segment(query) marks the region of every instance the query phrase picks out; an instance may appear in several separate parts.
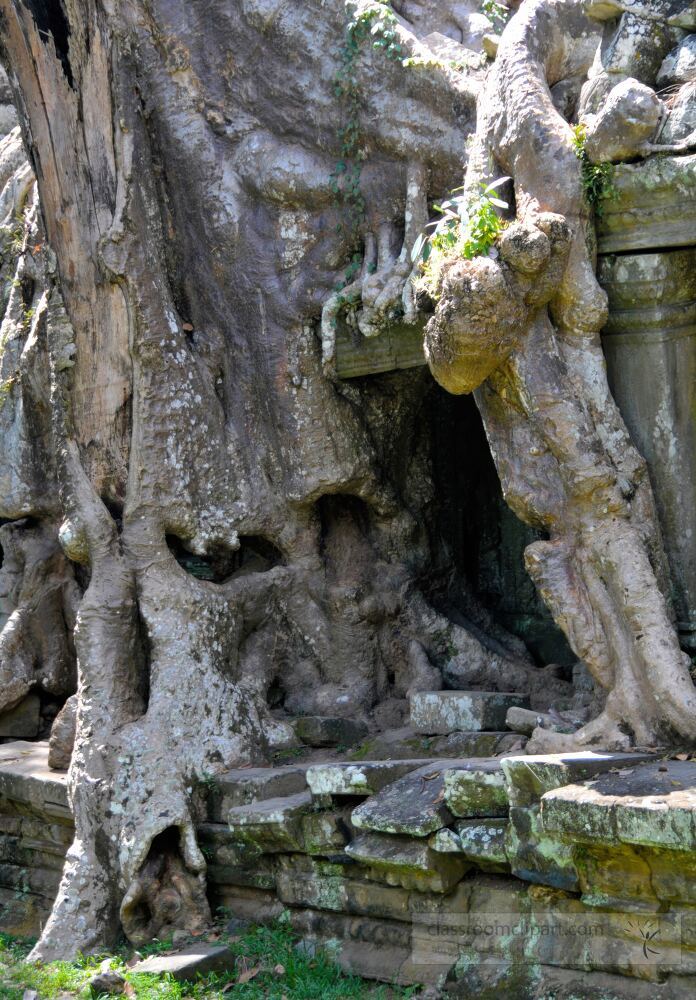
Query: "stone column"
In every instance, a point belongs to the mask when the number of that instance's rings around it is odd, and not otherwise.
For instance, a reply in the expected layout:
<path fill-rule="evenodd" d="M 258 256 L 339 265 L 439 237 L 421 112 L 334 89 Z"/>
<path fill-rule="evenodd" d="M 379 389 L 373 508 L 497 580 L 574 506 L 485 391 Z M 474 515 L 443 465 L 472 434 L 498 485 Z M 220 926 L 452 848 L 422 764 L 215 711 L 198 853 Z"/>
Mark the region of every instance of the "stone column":
<path fill-rule="evenodd" d="M 696 653 L 696 244 L 696 225 L 693 217 L 696 182 L 696 156 L 662 157 L 616 168 L 617 197 L 607 202 L 597 225 L 600 255 L 597 276 L 609 295 L 610 316 L 602 335 L 610 384 L 630 432 L 647 461 L 659 511 L 672 578 L 672 595 L 683 647 Z"/>

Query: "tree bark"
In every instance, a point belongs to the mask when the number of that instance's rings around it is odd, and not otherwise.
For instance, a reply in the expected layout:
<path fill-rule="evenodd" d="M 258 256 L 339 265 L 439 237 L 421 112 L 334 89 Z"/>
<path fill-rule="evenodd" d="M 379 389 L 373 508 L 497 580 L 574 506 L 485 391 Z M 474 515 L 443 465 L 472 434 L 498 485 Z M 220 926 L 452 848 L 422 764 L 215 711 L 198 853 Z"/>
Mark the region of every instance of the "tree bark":
<path fill-rule="evenodd" d="M 55 459 L 53 504 L 48 512 L 29 494 L 2 516 L 42 518 L 83 587 L 74 634 L 78 671 L 77 737 L 68 780 L 77 829 L 54 909 L 33 958 L 64 958 L 101 947 L 122 927 L 135 943 L 179 927 L 198 929 L 210 919 L 204 892 L 205 863 L 195 839 L 196 787 L 205 774 L 263 758 L 289 734 L 287 718 L 305 713 L 366 717 L 388 699 L 403 699 L 407 690 L 442 686 L 442 665 L 459 656 L 482 686 L 528 689 L 533 668 L 519 644 L 500 634 L 491 642 L 445 618 L 427 604 L 422 588 L 432 554 L 424 520 L 432 498 L 425 430 L 418 421 L 428 384 L 419 372 L 341 388 L 321 372 L 320 314 L 359 240 L 383 233 L 384 284 L 394 275 L 393 243 L 406 211 L 408 177 L 426 178 L 435 192 L 455 186 L 473 116 L 473 87 L 446 66 L 417 80 L 375 53 L 360 56 L 362 187 L 367 209 L 358 233 L 345 231 L 342 206 L 332 199 L 330 178 L 340 154 L 337 124 L 344 112 L 332 86 L 344 31 L 343 12 L 318 1 L 292 6 L 261 0 L 232 4 L 195 0 L 0 0 L 3 57 L 12 76 L 25 138 L 37 179 L 49 249 L 42 254 L 40 323 L 47 343 L 46 397 L 50 381 L 50 442 L 23 465 L 34 471 L 49 452 Z M 266 695 L 274 684 L 281 690 L 286 714 L 272 717 Z M 398 30 L 417 44 L 410 25 L 401 19 Z M 204 567 L 203 579 L 186 571 L 193 563 Z"/>
<path fill-rule="evenodd" d="M 548 750 L 591 745 L 609 748 L 693 741 L 696 721 L 696 693 L 689 674 L 689 658 L 680 648 L 666 596 L 666 565 L 646 464 L 634 447 L 609 390 L 599 335 L 606 318 L 606 299 L 594 276 L 594 233 L 570 126 L 554 104 L 554 92 L 563 87 L 578 96 L 601 33 L 576 0 L 528 0 L 505 30 L 495 62 L 480 99 L 477 130 L 467 174 L 469 191 L 504 174 L 513 179 L 516 222 L 500 239 L 500 262 L 484 258 L 450 264 L 442 281 L 442 297 L 425 338 L 432 371 L 444 387 L 456 392 L 474 390 L 508 503 L 523 520 L 547 532 L 548 539 L 528 546 L 525 565 L 574 650 L 607 694 L 604 713 L 570 737 L 537 730 L 528 749 Z"/>

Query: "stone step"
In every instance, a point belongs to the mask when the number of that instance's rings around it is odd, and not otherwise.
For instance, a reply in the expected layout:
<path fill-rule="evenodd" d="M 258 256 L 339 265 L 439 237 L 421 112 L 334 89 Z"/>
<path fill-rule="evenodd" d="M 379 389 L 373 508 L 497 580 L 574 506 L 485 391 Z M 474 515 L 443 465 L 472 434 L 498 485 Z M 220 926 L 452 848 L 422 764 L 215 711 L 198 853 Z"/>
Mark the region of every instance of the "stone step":
<path fill-rule="evenodd" d="M 447 892 L 459 882 L 470 866 L 464 859 L 432 851 L 425 839 L 367 832 L 358 834 L 346 847 L 346 854 L 354 860 L 375 871 L 380 879 L 390 884 L 427 892 Z"/>
<path fill-rule="evenodd" d="M 410 695 L 410 715 L 412 724 L 417 732 L 425 734 L 448 734 L 457 731 L 499 731 L 504 729 L 507 711 L 513 707 L 528 707 L 529 703 L 527 696 L 513 693 L 473 691 L 438 691 L 434 692 L 417 692 Z"/>
<path fill-rule="evenodd" d="M 511 756 L 500 760 L 506 783 L 510 805 L 523 806 L 533 802 L 538 802 L 544 793 L 561 786 L 589 779 L 613 769 L 629 767 L 653 759 L 655 755 L 648 753 L 622 753 L 581 751 L 561 754 Z"/>
<path fill-rule="evenodd" d="M 315 863 L 311 865 L 297 864 L 297 855 L 280 859 L 281 866 L 278 872 L 278 896 L 285 904 L 295 907 L 299 906 L 352 914 L 410 921 L 409 894 L 404 888 L 386 886 L 360 878 L 359 866 L 353 863 L 344 866 Z"/>
<path fill-rule="evenodd" d="M 311 792 L 305 791 L 286 797 L 270 799 L 235 807 L 229 810 L 227 818 L 232 840 L 252 852 L 260 854 L 303 850 L 302 819 L 312 808 Z"/>
<path fill-rule="evenodd" d="M 30 810 L 42 817 L 47 817 L 69 824 L 73 822 L 67 796 L 67 774 L 48 769 L 48 741 L 29 742 L 19 740 L 0 746 L 0 797 L 28 806 Z"/>
<path fill-rule="evenodd" d="M 354 827 L 377 832 L 423 837 L 449 824 L 453 819 L 445 801 L 445 771 L 447 764 L 433 762 L 393 782 L 353 810 L 351 818 Z"/>
<path fill-rule="evenodd" d="M 435 852 L 461 854 L 468 860 L 484 866 L 507 866 L 507 858 L 505 839 L 509 821 L 504 818 L 490 818 L 488 819 L 465 819 L 456 821 L 451 828 L 440 830 L 429 839 L 429 845 Z"/>
<path fill-rule="evenodd" d="M 423 767 L 427 762 L 422 759 L 409 759 L 405 760 L 363 761 L 357 763 L 345 762 L 311 765 L 306 771 L 306 781 L 312 794 L 338 796 L 371 795 L 410 772 Z"/>
<path fill-rule="evenodd" d="M 229 809 L 266 800 L 280 798 L 301 793 L 307 789 L 306 766 L 289 765 L 284 767 L 264 767 L 234 769 L 215 776 L 208 795 L 208 821 L 213 822 L 226 822 Z"/>
<path fill-rule="evenodd" d="M 600 841 L 612 846 L 618 842 L 660 849 L 667 849 L 696 853 L 696 762 L 672 760 L 642 764 L 632 768 L 625 767 L 618 773 L 608 773 L 586 784 L 570 784 L 545 793 L 541 800 L 541 820 L 545 831 L 570 836 L 577 841 Z"/>
<path fill-rule="evenodd" d="M 572 848 L 555 830 L 546 830 L 540 816 L 542 796 L 554 789 L 592 778 L 604 773 L 634 766 L 650 759 L 654 755 L 637 753 L 602 753 L 586 751 L 562 754 L 511 756 L 501 761 L 510 808 L 510 824 L 507 840 L 507 852 L 513 874 L 527 881 L 572 891 L 578 891 L 579 881 Z"/>

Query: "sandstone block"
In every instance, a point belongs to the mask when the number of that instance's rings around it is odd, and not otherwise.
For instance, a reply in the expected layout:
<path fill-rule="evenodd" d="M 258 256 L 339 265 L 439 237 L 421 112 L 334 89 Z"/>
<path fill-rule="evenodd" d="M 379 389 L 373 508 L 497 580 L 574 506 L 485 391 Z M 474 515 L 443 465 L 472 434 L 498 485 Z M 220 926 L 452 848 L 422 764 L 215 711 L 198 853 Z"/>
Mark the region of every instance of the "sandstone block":
<path fill-rule="evenodd" d="M 505 779 L 500 760 L 473 760 L 456 769 L 452 768 L 446 771 L 444 777 L 444 785 L 445 799 L 448 807 L 454 816 L 467 818 L 505 816 L 508 811 L 508 799 Z"/>
<path fill-rule="evenodd" d="M 367 728 L 363 723 L 358 721 L 339 717 L 305 716 L 295 720 L 294 727 L 297 737 L 305 744 L 315 747 L 351 746 L 361 741 L 367 734 Z"/>
<path fill-rule="evenodd" d="M 309 766 L 306 773 L 307 784 L 314 795 L 333 795 L 338 796 L 371 795 L 379 791 L 386 785 L 423 766 L 425 762 L 421 759 L 395 760 L 375 761 L 368 760 L 357 763 L 328 763 Z"/>
<path fill-rule="evenodd" d="M 282 798 L 271 799 L 230 809 L 227 818 L 233 841 L 247 846 L 259 854 L 302 850 L 301 817 L 311 809 L 312 800 L 309 791 Z"/>
<path fill-rule="evenodd" d="M 429 845 L 435 852 L 461 854 L 468 860 L 486 865 L 505 865 L 507 861 L 505 843 L 508 820 L 503 818 L 492 818 L 488 819 L 466 819 L 455 822 L 452 828 L 440 830 L 429 839 Z"/>
<path fill-rule="evenodd" d="M 235 958 L 230 949 L 224 946 L 214 946 L 202 944 L 190 947 L 174 954 L 152 956 L 136 964 L 131 971 L 136 974 L 145 973 L 162 975 L 167 974 L 177 981 L 187 981 L 212 972 L 222 972 L 232 970 L 235 964 Z"/>
<path fill-rule="evenodd" d="M 513 706 L 528 707 L 528 700 L 525 696 L 512 693 L 471 691 L 414 692 L 410 698 L 410 710 L 412 723 L 417 732 L 428 734 L 445 734 L 457 731 L 499 731 L 504 729 L 507 711 Z"/>
<path fill-rule="evenodd" d="M 442 765 L 427 765 L 392 783 L 353 810 L 351 819 L 355 828 L 387 833 L 423 837 L 449 824 L 454 819 L 445 802 L 445 772 Z"/>
<path fill-rule="evenodd" d="M 424 839 L 373 833 L 363 833 L 356 837 L 345 849 L 348 856 L 379 873 L 388 884 L 404 884 L 398 881 L 399 876 L 416 876 L 412 879 L 407 879 L 407 886 L 424 891 L 447 892 L 459 882 L 469 866 L 464 860 L 432 851 Z M 390 873 L 397 877 L 389 882 Z"/>
<path fill-rule="evenodd" d="M 217 776 L 208 796 L 208 819 L 213 822 L 224 822 L 230 808 L 301 793 L 306 789 L 306 768 L 292 765 L 287 767 L 249 768 L 232 769 Z"/>

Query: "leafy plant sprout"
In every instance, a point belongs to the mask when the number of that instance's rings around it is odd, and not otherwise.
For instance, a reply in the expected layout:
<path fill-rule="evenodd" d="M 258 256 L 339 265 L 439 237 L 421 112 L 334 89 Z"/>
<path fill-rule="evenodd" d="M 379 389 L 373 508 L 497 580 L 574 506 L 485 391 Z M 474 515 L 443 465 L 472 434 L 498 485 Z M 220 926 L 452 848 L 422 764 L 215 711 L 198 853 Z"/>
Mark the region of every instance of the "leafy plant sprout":
<path fill-rule="evenodd" d="M 498 31 L 501 31 L 507 22 L 510 12 L 508 7 L 494 0 L 481 0 L 480 8 L 482 13 L 486 15 L 491 20 Z"/>
<path fill-rule="evenodd" d="M 609 163 L 594 164 L 590 161 L 585 149 L 587 134 L 587 125 L 581 122 L 573 127 L 573 146 L 576 154 L 581 163 L 583 193 L 588 203 L 594 210 L 598 217 L 602 215 L 602 202 L 606 199 L 615 197 L 617 192 L 613 182 L 613 164 Z"/>
<path fill-rule="evenodd" d="M 507 224 L 496 209 L 507 210 L 508 204 L 493 193 L 510 179 L 506 175 L 487 185 L 481 183 L 481 195 L 472 199 L 470 195 L 455 193 L 463 188 L 456 188 L 447 200 L 433 207 L 442 217 L 429 224 L 415 242 L 411 255 L 414 264 L 420 260 L 421 274 L 416 280 L 416 286 L 428 292 L 431 297 L 437 298 L 440 278 L 444 264 L 449 260 L 456 258 L 470 259 L 482 256 L 497 257 L 496 240 Z M 428 235 L 427 229 L 434 230 Z"/>

